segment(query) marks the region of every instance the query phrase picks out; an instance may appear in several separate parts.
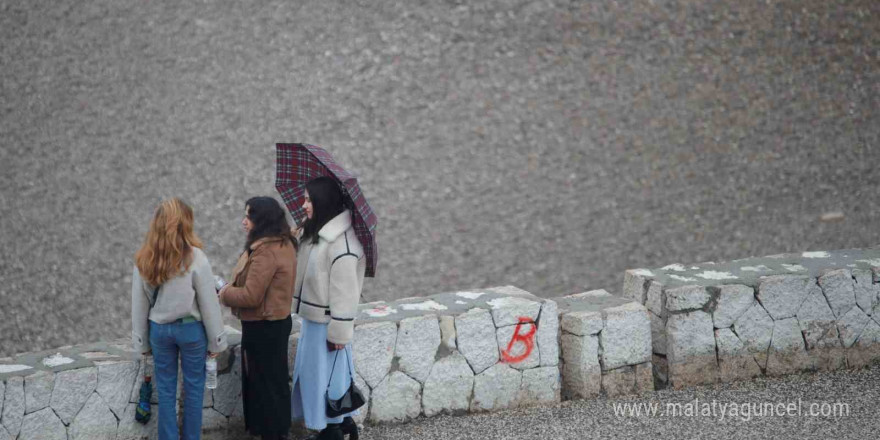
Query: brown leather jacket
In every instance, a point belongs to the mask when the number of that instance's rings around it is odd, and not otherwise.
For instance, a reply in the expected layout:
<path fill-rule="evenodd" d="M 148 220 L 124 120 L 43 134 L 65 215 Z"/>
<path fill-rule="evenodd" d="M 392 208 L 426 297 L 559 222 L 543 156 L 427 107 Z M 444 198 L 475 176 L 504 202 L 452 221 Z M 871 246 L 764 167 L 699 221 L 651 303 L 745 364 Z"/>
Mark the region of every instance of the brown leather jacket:
<path fill-rule="evenodd" d="M 284 319 L 290 315 L 296 272 L 296 251 L 290 241 L 279 237 L 270 237 L 258 240 L 250 246 L 251 252 L 243 252 L 234 271 L 231 285 L 223 291 L 220 299 L 222 303 L 233 308 L 233 313 L 243 321 L 274 320 Z"/>

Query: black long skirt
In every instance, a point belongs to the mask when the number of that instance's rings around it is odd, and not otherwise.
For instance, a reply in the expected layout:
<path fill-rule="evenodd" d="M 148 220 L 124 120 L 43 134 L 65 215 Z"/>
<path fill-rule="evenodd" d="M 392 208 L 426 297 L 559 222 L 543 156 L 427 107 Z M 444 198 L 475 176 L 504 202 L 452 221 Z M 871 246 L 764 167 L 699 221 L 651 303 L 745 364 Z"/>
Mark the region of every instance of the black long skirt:
<path fill-rule="evenodd" d="M 284 319 L 275 321 L 242 321 L 242 392 L 245 426 L 252 435 L 280 435 L 289 433 L 291 419 L 291 399 L 288 381 L 288 340 L 292 326 L 292 320 L 290 316 Z"/>

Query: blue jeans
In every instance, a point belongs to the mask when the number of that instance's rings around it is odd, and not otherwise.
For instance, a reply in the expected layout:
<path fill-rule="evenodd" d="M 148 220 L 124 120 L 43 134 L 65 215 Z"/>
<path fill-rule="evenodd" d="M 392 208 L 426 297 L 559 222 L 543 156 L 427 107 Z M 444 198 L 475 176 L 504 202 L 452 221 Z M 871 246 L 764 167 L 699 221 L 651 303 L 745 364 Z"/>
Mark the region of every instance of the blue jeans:
<path fill-rule="evenodd" d="M 158 440 L 196 440 L 200 438 L 202 422 L 202 409 L 205 381 L 205 364 L 207 352 L 207 340 L 204 327 L 201 322 L 158 324 L 150 321 L 150 342 L 153 354 L 155 367 L 155 381 L 158 398 Z M 184 408 L 182 434 L 178 434 L 177 418 L 175 412 L 177 385 L 178 353 L 179 353 L 184 386 Z"/>

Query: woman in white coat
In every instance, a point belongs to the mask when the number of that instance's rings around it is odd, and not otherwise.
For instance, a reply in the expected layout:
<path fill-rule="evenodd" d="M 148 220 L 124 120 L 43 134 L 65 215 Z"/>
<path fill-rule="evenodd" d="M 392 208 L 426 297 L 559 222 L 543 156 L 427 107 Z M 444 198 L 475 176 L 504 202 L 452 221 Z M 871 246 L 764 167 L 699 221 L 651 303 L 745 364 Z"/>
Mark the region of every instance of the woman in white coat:
<path fill-rule="evenodd" d="M 301 228 L 293 309 L 302 319 L 302 327 L 295 360 L 292 395 L 292 415 L 294 420 L 304 419 L 307 428 L 318 432 L 313 438 L 340 440 L 348 433 L 350 440 L 358 439 L 357 428 L 351 417 L 354 413 L 334 418 L 326 417 L 326 398 L 338 399 L 349 389 L 354 369 L 351 346 L 354 323 L 362 287 L 366 265 L 364 250 L 353 229 L 350 210 L 345 209 L 345 199 L 338 183 L 328 176 L 311 180 L 306 186 L 304 208 L 307 218 Z"/>

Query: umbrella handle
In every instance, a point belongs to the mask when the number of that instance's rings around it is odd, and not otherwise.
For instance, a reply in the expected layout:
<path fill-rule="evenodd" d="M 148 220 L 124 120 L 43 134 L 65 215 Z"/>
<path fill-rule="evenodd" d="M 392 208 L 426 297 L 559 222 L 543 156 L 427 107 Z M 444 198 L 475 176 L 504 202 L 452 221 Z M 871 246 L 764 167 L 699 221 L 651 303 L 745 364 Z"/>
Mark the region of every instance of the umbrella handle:
<path fill-rule="evenodd" d="M 142 361 L 144 366 L 144 380 L 145 382 L 149 382 L 151 381 L 151 377 L 152 375 L 148 367 L 149 365 L 147 361 L 148 360 L 148 356 L 145 352 L 142 357 Z"/>

